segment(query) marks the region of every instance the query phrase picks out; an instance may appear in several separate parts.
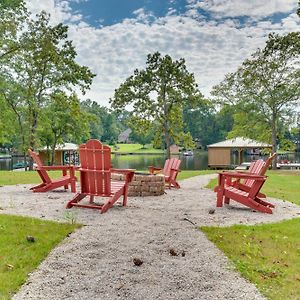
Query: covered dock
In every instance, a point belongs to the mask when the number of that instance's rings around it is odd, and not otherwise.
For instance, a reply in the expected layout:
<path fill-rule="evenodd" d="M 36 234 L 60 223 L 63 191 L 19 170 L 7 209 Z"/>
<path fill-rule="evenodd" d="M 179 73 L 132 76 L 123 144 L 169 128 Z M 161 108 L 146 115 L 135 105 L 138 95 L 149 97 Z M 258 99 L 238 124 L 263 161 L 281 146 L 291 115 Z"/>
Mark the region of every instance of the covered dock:
<path fill-rule="evenodd" d="M 213 144 L 208 145 L 208 168 L 228 168 L 234 165 L 231 160 L 232 151 L 237 151 L 238 155 L 237 164 L 239 165 L 243 163 L 243 155 L 245 150 L 251 150 L 256 154 L 257 150 L 268 149 L 270 152 L 272 149 L 272 145 L 265 143 L 260 142 L 250 139 L 242 137 L 235 137 L 237 138 L 230 139 Z"/>

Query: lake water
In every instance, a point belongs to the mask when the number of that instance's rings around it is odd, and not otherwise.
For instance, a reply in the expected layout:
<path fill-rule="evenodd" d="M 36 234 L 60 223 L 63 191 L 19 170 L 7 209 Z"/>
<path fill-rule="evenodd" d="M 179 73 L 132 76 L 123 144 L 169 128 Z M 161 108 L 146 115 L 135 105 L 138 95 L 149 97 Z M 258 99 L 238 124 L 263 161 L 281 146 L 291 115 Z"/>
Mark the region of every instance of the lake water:
<path fill-rule="evenodd" d="M 166 156 L 162 154 L 148 155 L 120 155 L 112 154 L 112 164 L 114 168 L 128 168 L 140 170 L 146 170 L 148 166 L 152 166 L 163 167 L 164 163 L 166 159 Z M 208 168 L 208 153 L 204 151 L 194 151 L 194 156 L 185 156 L 181 155 L 175 156 L 182 160 L 180 169 L 185 170 L 202 170 Z M 22 157 L 13 157 L 13 159 L 0 159 L 0 170 L 11 170 L 13 165 L 19 162 L 23 161 Z M 300 152 L 295 154 L 291 154 L 283 155 L 279 156 L 279 160 L 282 159 L 287 159 L 292 162 L 300 162 Z M 258 159 L 263 157 L 257 156 L 245 155 L 244 160 L 247 162 Z M 236 155 L 232 154 L 232 163 L 237 164 L 238 160 Z"/>

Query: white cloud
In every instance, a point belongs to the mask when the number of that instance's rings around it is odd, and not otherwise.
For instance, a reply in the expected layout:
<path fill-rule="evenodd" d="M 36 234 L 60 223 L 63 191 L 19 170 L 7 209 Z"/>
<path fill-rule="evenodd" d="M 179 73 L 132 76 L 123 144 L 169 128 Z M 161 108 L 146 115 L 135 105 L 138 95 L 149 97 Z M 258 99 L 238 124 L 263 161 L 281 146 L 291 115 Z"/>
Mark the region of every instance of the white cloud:
<path fill-rule="evenodd" d="M 299 19 L 295 14 L 291 14 L 279 23 L 273 23 L 269 21 L 259 22 L 255 25 L 251 23 L 241 28 L 238 19 L 224 21 L 218 20 L 207 21 L 187 16 L 168 15 L 162 18 L 157 18 L 153 23 L 142 22 L 143 15 L 147 15 L 144 10 L 135 11 L 136 19 L 127 19 L 120 23 L 99 28 L 95 28 L 82 21 L 70 24 L 69 38 L 74 41 L 78 55 L 77 59 L 79 63 L 89 66 L 97 75 L 91 89 L 86 96 L 104 105 L 108 105 L 108 99 L 113 96 L 114 90 L 137 68 L 144 68 L 147 54 L 158 51 L 164 54 L 170 54 L 175 60 L 184 57 L 189 71 L 193 72 L 202 92 L 208 97 L 212 86 L 220 82 L 226 73 L 234 71 L 242 61 L 255 51 L 258 46 L 262 48 L 269 32 L 285 33 L 290 31 L 299 29 Z M 44 0 L 43 5 L 48 4 L 56 20 L 70 20 L 72 15 L 68 5 L 60 6 L 54 6 L 53 0 Z M 284 0 L 275 0 L 276 3 L 288 1 Z M 196 4 L 197 1 L 190 0 L 190 4 Z M 284 3 L 281 9 L 287 9 Z"/>
<path fill-rule="evenodd" d="M 261 17 L 265 17 L 271 15 L 275 13 L 289 13 L 297 7 L 297 0 L 274 0 L 270 1 L 254 0 L 251 1 L 247 0 L 214 0 L 198 1 L 193 0 L 189 2 L 189 8 L 193 10 L 199 8 L 218 14 L 219 16 L 234 17 L 242 16 Z"/>

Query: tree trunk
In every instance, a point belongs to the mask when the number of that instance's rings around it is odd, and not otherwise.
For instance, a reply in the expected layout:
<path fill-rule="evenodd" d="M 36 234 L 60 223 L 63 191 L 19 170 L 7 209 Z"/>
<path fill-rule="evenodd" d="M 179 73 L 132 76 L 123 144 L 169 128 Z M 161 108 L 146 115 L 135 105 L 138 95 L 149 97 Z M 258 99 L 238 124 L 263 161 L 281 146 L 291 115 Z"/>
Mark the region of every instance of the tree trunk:
<path fill-rule="evenodd" d="M 171 144 L 170 136 L 168 130 L 168 128 L 166 128 L 165 131 L 165 136 L 166 146 L 167 154 L 167 158 L 170 158 L 171 156 L 170 148 Z"/>
<path fill-rule="evenodd" d="M 29 144 L 31 149 L 35 150 L 36 143 L 35 139 L 35 135 L 37 127 L 38 120 L 37 122 L 38 115 L 36 111 L 32 111 L 32 117 L 33 119 L 31 129 L 30 135 L 30 139 Z M 29 165 L 29 170 L 33 170 L 33 162 L 34 161 L 30 160 Z"/>
<path fill-rule="evenodd" d="M 276 115 L 274 112 L 272 115 L 272 123 L 271 127 L 272 131 L 272 153 L 275 153 L 277 150 L 277 136 L 276 119 Z M 277 162 L 276 158 L 275 158 L 272 163 L 272 169 L 275 170 L 277 169 Z"/>
<path fill-rule="evenodd" d="M 56 140 L 52 146 L 51 153 L 51 163 L 50 163 L 52 167 L 54 164 L 55 154 L 56 142 Z"/>

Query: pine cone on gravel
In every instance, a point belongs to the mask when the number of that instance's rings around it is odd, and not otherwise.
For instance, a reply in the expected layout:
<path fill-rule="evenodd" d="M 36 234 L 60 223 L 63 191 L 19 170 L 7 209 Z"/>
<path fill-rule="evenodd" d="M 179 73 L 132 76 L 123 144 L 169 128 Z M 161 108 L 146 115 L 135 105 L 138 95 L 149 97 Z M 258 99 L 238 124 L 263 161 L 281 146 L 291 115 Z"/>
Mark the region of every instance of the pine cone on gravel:
<path fill-rule="evenodd" d="M 169 251 L 170 255 L 173 256 L 178 256 L 178 254 L 172 247 Z"/>
<path fill-rule="evenodd" d="M 133 258 L 134 265 L 139 266 L 140 266 L 144 263 L 143 262 L 141 259 L 137 258 Z"/>

